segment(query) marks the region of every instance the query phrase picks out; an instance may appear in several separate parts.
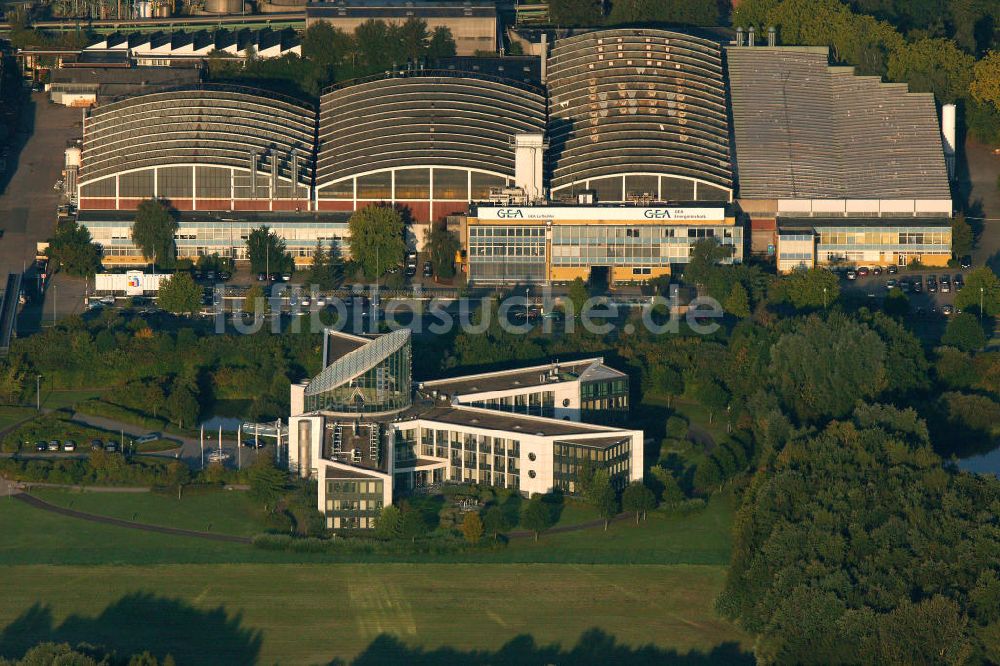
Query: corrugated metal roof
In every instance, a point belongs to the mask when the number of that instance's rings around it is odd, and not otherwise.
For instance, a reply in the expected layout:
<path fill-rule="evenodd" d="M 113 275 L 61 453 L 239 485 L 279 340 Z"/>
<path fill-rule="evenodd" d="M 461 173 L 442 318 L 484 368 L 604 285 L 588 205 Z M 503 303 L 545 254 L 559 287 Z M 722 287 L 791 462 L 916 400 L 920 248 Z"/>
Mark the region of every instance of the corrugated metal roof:
<path fill-rule="evenodd" d="M 905 198 L 935 199 L 951 197 L 933 95 L 925 93 L 909 93 L 905 85 L 882 83 L 878 77 L 854 75 L 853 68 L 829 66 L 826 47 L 729 47 L 726 52 L 729 76 L 740 198 L 859 198 L 882 199 Z"/>

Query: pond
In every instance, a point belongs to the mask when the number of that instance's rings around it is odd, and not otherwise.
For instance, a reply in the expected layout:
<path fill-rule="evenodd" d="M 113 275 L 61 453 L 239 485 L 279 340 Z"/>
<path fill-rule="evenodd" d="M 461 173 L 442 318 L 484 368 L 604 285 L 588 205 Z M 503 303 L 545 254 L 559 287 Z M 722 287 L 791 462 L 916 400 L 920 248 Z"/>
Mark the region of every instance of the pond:
<path fill-rule="evenodd" d="M 958 460 L 958 468 L 964 471 L 1000 476 L 1000 448 L 997 448 L 984 454 L 973 456 Z"/>

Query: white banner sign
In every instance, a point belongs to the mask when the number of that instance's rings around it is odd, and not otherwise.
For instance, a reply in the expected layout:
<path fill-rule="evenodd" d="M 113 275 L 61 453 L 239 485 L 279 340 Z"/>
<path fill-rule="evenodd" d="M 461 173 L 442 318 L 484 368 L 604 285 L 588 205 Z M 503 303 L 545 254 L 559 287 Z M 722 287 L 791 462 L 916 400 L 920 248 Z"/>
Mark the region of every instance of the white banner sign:
<path fill-rule="evenodd" d="M 725 217 L 725 209 L 721 207 L 613 207 L 569 206 L 501 207 L 479 206 L 476 217 L 480 220 L 497 221 L 632 221 L 723 221 Z"/>

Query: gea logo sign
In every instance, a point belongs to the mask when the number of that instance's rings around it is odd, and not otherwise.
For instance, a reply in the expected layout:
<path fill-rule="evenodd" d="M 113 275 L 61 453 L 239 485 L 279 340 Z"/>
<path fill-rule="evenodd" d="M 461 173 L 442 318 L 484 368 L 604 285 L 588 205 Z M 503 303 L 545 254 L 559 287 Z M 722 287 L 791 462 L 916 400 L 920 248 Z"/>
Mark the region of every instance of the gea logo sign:
<path fill-rule="evenodd" d="M 519 209 L 506 209 L 502 208 L 497 210 L 497 217 L 503 219 L 524 218 L 524 211 Z"/>
<path fill-rule="evenodd" d="M 643 213 L 644 217 L 648 219 L 671 219 L 670 209 L 658 209 L 646 209 Z"/>

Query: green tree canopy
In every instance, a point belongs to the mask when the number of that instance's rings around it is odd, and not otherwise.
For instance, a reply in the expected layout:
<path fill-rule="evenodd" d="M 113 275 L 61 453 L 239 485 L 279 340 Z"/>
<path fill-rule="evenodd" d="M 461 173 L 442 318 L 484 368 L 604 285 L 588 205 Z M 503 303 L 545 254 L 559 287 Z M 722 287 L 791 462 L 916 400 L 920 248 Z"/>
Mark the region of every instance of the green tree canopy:
<path fill-rule="evenodd" d="M 995 110 L 1000 110 L 1000 50 L 991 50 L 981 59 L 975 63 L 973 80 L 970 86 L 970 91 L 973 98 L 980 103 L 989 103 Z"/>
<path fill-rule="evenodd" d="M 967 312 L 963 312 L 954 316 L 948 323 L 941 339 L 942 344 L 967 352 L 978 350 L 984 348 L 988 340 L 985 332 L 977 316 Z"/>
<path fill-rule="evenodd" d="M 548 4 L 550 23 L 569 27 L 599 25 L 603 19 L 602 4 L 601 0 L 550 0 Z"/>
<path fill-rule="evenodd" d="M 250 487 L 249 494 L 252 499 L 264 505 L 265 510 L 273 511 L 279 499 L 284 495 L 287 485 L 287 475 L 276 468 L 272 457 L 268 455 L 260 455 L 248 471 L 248 479 Z"/>
<path fill-rule="evenodd" d="M 955 295 L 955 304 L 957 308 L 966 311 L 980 312 L 980 305 L 982 305 L 982 313 L 989 316 L 995 316 L 1000 314 L 1000 280 L 990 267 L 984 266 L 974 270 L 967 276 L 965 288 Z"/>
<path fill-rule="evenodd" d="M 466 541 L 472 544 L 477 544 L 481 539 L 484 533 L 484 522 L 476 511 L 466 513 L 461 524 L 461 531 Z"/>
<path fill-rule="evenodd" d="M 651 22 L 659 22 L 706 26 L 719 25 L 719 4 L 714 0 L 672 0 L 668 2 L 661 0 L 613 0 L 608 20 L 609 24 L 625 24 Z"/>
<path fill-rule="evenodd" d="M 528 501 L 521 515 L 521 525 L 526 529 L 534 533 L 534 540 L 538 540 L 539 533 L 551 527 L 552 523 L 552 517 L 550 509 L 545 502 L 542 496 L 537 495 Z"/>
<path fill-rule="evenodd" d="M 1000 499 L 1000 483 L 994 478 L 975 478 L 943 467 L 929 445 L 925 428 L 913 428 L 913 417 L 882 406 L 854 422 L 835 422 L 813 437 L 787 442 L 781 456 L 756 474 L 735 520 L 734 550 L 725 588 L 717 603 L 719 610 L 757 636 L 757 657 L 769 663 L 918 663 L 931 656 L 942 663 L 961 663 L 972 654 L 972 622 L 991 622 L 997 617 L 991 603 L 979 613 L 971 593 L 987 571 L 996 573 L 1000 564 L 990 555 L 1000 544 L 995 532 L 981 529 L 983 519 L 991 520 Z"/>
<path fill-rule="evenodd" d="M 924 38 L 903 45 L 891 52 L 888 62 L 888 74 L 891 80 L 908 82 L 911 92 L 932 92 L 939 102 L 947 103 L 955 102 L 967 96 L 972 77 L 974 60 L 972 56 L 960 50 L 953 40 Z"/>
<path fill-rule="evenodd" d="M 201 306 L 203 289 L 197 285 L 189 274 L 185 272 L 178 272 L 161 282 L 157 297 L 158 304 L 164 310 L 177 314 L 191 315 L 198 311 Z"/>
<path fill-rule="evenodd" d="M 723 309 L 729 314 L 737 318 L 747 318 L 750 314 L 750 309 L 749 298 L 745 287 L 740 282 L 734 283 L 728 296 L 723 304 Z"/>
<path fill-rule="evenodd" d="M 89 230 L 85 226 L 80 226 L 74 221 L 59 224 L 54 237 L 50 239 L 46 254 L 53 263 L 71 275 L 86 277 L 91 276 L 101 268 L 101 249 L 93 243 Z"/>
<path fill-rule="evenodd" d="M 294 262 L 291 256 L 286 250 L 286 242 L 265 224 L 251 230 L 248 236 L 247 243 L 248 258 L 251 266 L 251 273 L 261 273 L 265 272 L 276 273 L 290 272 L 294 266 Z"/>
<path fill-rule="evenodd" d="M 953 217 L 951 224 L 952 234 L 952 252 L 954 256 L 961 257 L 970 254 L 974 243 L 974 236 L 972 228 L 963 214 L 958 214 Z"/>
<path fill-rule="evenodd" d="M 785 299 L 798 309 L 816 309 L 830 306 L 839 297 L 840 287 L 837 276 L 831 271 L 819 267 L 802 270 L 797 270 L 779 280 L 779 289 Z"/>
<path fill-rule="evenodd" d="M 351 259 L 361 268 L 368 279 L 374 279 L 383 274 L 389 267 L 401 265 L 405 248 L 403 237 L 404 223 L 400 213 L 390 206 L 380 205 L 370 205 L 353 213 L 349 221 Z"/>
<path fill-rule="evenodd" d="M 413 542 L 419 537 L 423 536 L 427 531 L 427 525 L 419 511 L 411 509 L 401 513 L 399 532 L 402 538 L 409 539 Z"/>
<path fill-rule="evenodd" d="M 644 518 L 647 512 L 655 508 L 655 497 L 652 491 L 640 481 L 635 481 L 625 488 L 622 495 L 622 508 L 626 511 L 635 512 L 636 521 L 637 525 L 641 517 Z"/>
<path fill-rule="evenodd" d="M 388 539 L 396 538 L 400 535 L 401 525 L 401 514 L 398 508 L 393 505 L 388 505 L 383 508 L 376 522 L 376 532 L 380 537 Z"/>
<path fill-rule="evenodd" d="M 131 232 L 132 239 L 142 252 L 145 260 L 154 260 L 158 265 L 167 266 L 172 266 L 176 257 L 176 250 L 174 238 L 179 226 L 175 217 L 167 207 L 165 203 L 159 200 L 149 199 L 141 202 L 137 208 Z"/>
<path fill-rule="evenodd" d="M 497 539 L 498 535 L 511 527 L 508 517 L 501 506 L 494 505 L 487 509 L 483 517 L 483 525 L 484 529 L 487 533 L 492 534 L 494 539 Z"/>
<path fill-rule="evenodd" d="M 440 227 L 433 227 L 427 234 L 425 249 L 429 254 L 434 270 L 435 275 L 447 279 L 452 278 L 455 274 L 455 261 L 456 253 L 461 249 L 461 244 L 456 234 Z"/>
<path fill-rule="evenodd" d="M 842 416 L 849 413 L 856 401 L 872 398 L 886 387 L 885 345 L 877 334 L 868 327 L 840 314 L 833 314 L 826 321 L 814 315 L 797 322 L 793 331 L 783 334 L 771 349 L 773 385 L 784 404 L 803 421 Z"/>

